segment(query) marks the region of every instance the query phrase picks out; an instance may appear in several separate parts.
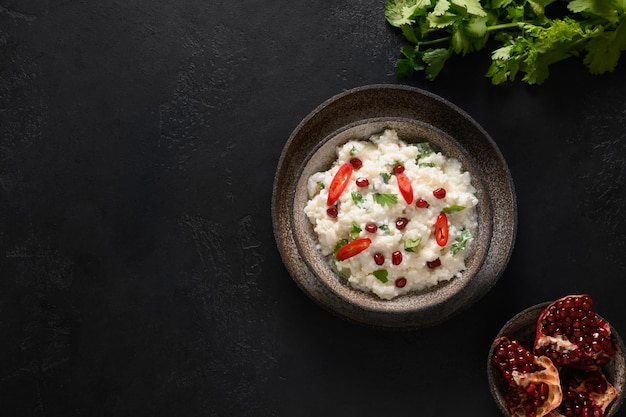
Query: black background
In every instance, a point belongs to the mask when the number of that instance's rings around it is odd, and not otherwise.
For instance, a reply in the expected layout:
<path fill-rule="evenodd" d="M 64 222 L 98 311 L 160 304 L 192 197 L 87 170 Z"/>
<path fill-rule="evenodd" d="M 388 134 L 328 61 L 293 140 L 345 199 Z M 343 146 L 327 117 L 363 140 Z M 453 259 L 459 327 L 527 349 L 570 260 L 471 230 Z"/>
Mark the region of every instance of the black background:
<path fill-rule="evenodd" d="M 626 203 L 626 74 L 623 60 L 613 74 L 591 76 L 577 59 L 554 66 L 545 85 L 528 87 L 519 82 L 494 87 L 486 77 L 488 52 L 455 58 L 435 81 L 396 78 L 393 66 L 403 39 L 383 19 L 383 1 L 160 1 L 0 0 L 0 414 L 10 416 L 500 416 L 487 386 L 486 361 L 491 341 L 504 322 L 523 308 L 571 293 L 590 292 L 597 310 L 625 335 Z M 463 108 L 491 134 L 509 164 L 518 196 L 519 224 L 515 248 L 508 267 L 492 290 L 470 309 L 437 327 L 405 333 L 374 330 L 338 319 L 315 304 L 292 282 L 275 247 L 270 208 L 273 177 L 283 145 L 300 120 L 325 100 L 347 89 L 373 83 L 408 84 L 431 91 Z"/>

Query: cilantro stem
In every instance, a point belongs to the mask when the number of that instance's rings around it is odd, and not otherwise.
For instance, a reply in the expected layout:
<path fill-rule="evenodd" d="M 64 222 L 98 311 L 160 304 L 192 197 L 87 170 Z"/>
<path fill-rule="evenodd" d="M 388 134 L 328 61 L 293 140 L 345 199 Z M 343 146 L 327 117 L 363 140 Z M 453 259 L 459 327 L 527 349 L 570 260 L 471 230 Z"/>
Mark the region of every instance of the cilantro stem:
<path fill-rule="evenodd" d="M 485 27 L 487 32 L 499 30 L 513 28 L 517 27 L 526 22 L 513 22 L 509 23 L 506 23 L 495 25 Z"/>
<path fill-rule="evenodd" d="M 444 37 L 427 41 L 419 41 L 418 45 L 430 45 L 445 42 L 450 41 L 452 38 L 452 36 L 446 36 L 448 37 Z"/>

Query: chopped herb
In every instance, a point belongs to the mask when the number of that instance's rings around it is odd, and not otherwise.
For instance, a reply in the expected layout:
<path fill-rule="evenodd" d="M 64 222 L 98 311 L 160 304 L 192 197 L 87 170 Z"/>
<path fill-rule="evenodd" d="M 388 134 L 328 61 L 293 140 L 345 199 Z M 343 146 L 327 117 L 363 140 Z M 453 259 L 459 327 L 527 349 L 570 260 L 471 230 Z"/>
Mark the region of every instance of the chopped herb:
<path fill-rule="evenodd" d="M 434 152 L 429 142 L 421 142 L 412 144 L 412 145 L 418 148 L 418 154 L 416 158 L 416 163 L 421 158 Z"/>
<path fill-rule="evenodd" d="M 448 61 L 455 55 L 463 55 L 483 50 L 491 55 L 491 64 L 486 73 L 494 85 L 516 80 L 519 75 L 522 81 L 531 84 L 541 84 L 549 77 L 551 65 L 576 56 L 586 67 L 592 75 L 615 71 L 622 51 L 626 51 L 626 39 L 624 30 L 626 22 L 626 3 L 622 0 L 497 0 L 490 1 L 468 0 L 388 0 L 384 9 L 386 20 L 404 36 L 408 43 L 400 48 L 400 58 L 396 64 L 396 73 L 401 76 L 408 76 L 422 70 L 428 80 L 434 80 Z"/>
<path fill-rule="evenodd" d="M 422 238 L 418 237 L 417 239 L 409 239 L 405 240 L 404 245 L 404 247 L 405 251 L 410 252 L 414 252 L 414 250 L 420 243 Z"/>
<path fill-rule="evenodd" d="M 377 279 L 383 283 L 389 282 L 388 281 L 388 271 L 384 269 L 380 269 L 373 272 L 373 274 Z"/>
<path fill-rule="evenodd" d="M 351 194 L 352 199 L 355 204 L 358 207 L 363 209 L 366 205 L 366 203 L 362 195 L 359 191 L 353 191 Z"/>
<path fill-rule="evenodd" d="M 442 210 L 443 213 L 449 214 L 449 213 L 461 211 L 465 209 L 465 206 L 457 205 L 449 205 L 451 206 L 444 207 Z"/>
<path fill-rule="evenodd" d="M 456 255 L 461 250 L 465 249 L 467 243 L 472 237 L 472 235 L 470 231 L 466 229 L 464 229 L 461 233 L 455 240 L 451 247 L 451 251 L 452 255 Z"/>
<path fill-rule="evenodd" d="M 339 249 L 349 243 L 350 242 L 346 239 L 342 239 L 338 241 L 334 249 L 333 254 L 336 254 Z"/>
<path fill-rule="evenodd" d="M 390 231 L 389 226 L 387 224 L 383 224 L 377 227 L 379 228 L 379 229 L 384 231 L 387 235 Z"/>
<path fill-rule="evenodd" d="M 382 206 L 388 205 L 390 207 L 396 204 L 398 200 L 398 196 L 396 194 L 378 193 L 374 193 L 373 196 L 374 201 Z"/>
<path fill-rule="evenodd" d="M 357 150 L 355 146 L 353 145 L 349 153 L 352 157 L 353 156 L 357 153 Z"/>
<path fill-rule="evenodd" d="M 317 184 L 320 190 L 323 190 L 325 187 L 325 183 L 321 181 L 317 181 Z"/>
<path fill-rule="evenodd" d="M 355 222 L 353 220 L 351 227 L 350 236 L 353 240 L 358 238 L 362 230 L 360 226 Z"/>
<path fill-rule="evenodd" d="M 391 174 L 387 173 L 381 173 L 380 176 L 384 183 L 387 184 L 388 184 L 390 179 L 391 179 Z"/>
<path fill-rule="evenodd" d="M 435 163 L 431 162 L 420 162 L 422 163 L 418 163 L 418 167 L 434 167 L 436 166 Z"/>

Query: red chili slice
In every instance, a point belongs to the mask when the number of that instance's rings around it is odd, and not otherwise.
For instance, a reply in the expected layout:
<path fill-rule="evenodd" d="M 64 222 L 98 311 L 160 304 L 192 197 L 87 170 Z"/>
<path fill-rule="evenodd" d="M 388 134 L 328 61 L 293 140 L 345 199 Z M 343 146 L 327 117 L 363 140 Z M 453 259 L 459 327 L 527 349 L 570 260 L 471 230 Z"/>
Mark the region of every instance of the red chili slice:
<path fill-rule="evenodd" d="M 435 235 L 436 241 L 439 246 L 445 246 L 448 240 L 448 220 L 446 214 L 442 212 L 438 216 L 435 225 Z"/>
<path fill-rule="evenodd" d="M 410 181 L 406 174 L 402 173 L 396 173 L 397 182 L 401 193 L 403 197 L 407 204 L 411 204 L 413 200 L 413 190 Z"/>
<path fill-rule="evenodd" d="M 352 257 L 363 251 L 368 248 L 371 244 L 371 239 L 367 238 L 359 238 L 345 245 L 338 250 L 335 256 L 337 260 L 342 261 Z"/>
<path fill-rule="evenodd" d="M 351 163 L 347 162 L 340 167 L 330 184 L 329 189 L 327 201 L 327 205 L 332 206 L 338 200 L 340 196 L 347 186 L 352 175 L 353 167 Z"/>

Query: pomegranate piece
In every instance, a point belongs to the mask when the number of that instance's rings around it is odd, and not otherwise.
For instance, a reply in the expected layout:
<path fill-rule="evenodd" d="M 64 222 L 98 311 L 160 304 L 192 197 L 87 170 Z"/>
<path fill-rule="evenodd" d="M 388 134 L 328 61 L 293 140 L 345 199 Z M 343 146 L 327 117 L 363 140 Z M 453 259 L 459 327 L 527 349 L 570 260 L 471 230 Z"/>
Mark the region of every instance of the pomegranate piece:
<path fill-rule="evenodd" d="M 564 366 L 585 369 L 595 369 L 607 364 L 616 351 L 612 340 L 610 325 L 592 310 L 592 300 L 589 295 L 583 294 L 581 295 L 570 295 L 559 299 L 546 306 L 538 318 L 534 349 L 534 354 L 547 356 L 558 366 Z"/>
<path fill-rule="evenodd" d="M 503 396 L 512 416 L 519 417 L 543 417 L 560 405 L 562 398 L 562 392 L 558 370 L 549 358 L 544 356 L 536 356 L 528 349 L 523 346 L 516 340 L 510 340 L 504 336 L 495 340 L 493 355 L 491 359 L 495 368 L 499 370 L 504 381 Z"/>
<path fill-rule="evenodd" d="M 563 394 L 563 398 L 559 407 L 551 413 L 549 417 L 564 416 L 603 417 L 607 407 L 617 397 L 617 390 L 607 380 L 603 373 L 599 370 L 586 370 L 567 368 L 561 371 L 561 385 Z"/>

